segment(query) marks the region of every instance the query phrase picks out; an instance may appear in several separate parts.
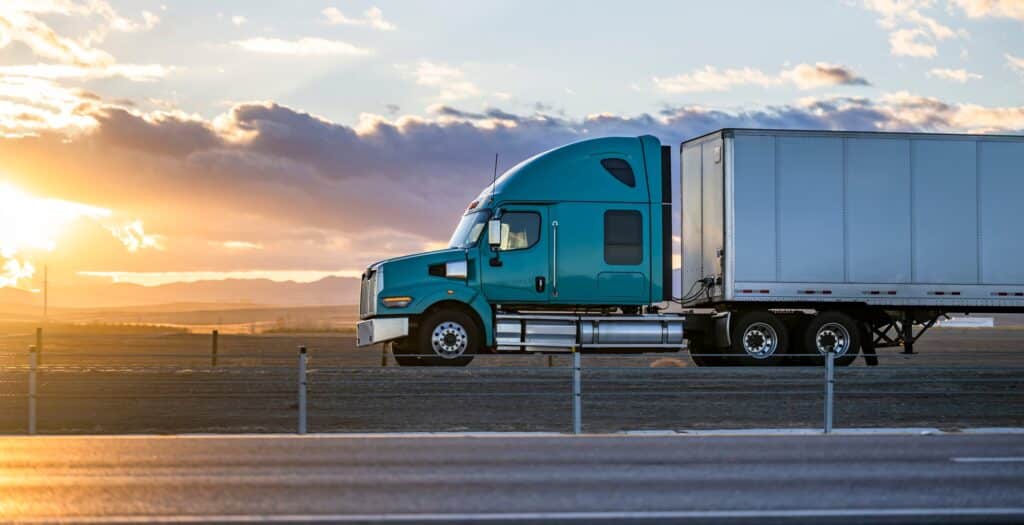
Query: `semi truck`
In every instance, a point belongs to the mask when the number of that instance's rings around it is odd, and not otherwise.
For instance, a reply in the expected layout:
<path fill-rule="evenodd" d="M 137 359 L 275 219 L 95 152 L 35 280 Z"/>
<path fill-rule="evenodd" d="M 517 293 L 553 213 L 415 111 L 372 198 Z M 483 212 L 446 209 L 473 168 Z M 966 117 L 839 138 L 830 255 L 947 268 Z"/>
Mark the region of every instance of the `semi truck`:
<path fill-rule="evenodd" d="M 912 354 L 914 342 L 947 312 L 1024 312 L 1024 136 L 743 129 L 729 128 L 687 140 L 678 147 L 681 269 L 673 271 L 673 150 L 652 136 L 594 138 L 545 151 L 507 170 L 467 205 L 446 249 L 390 259 L 370 265 L 362 275 L 357 345 L 389 343 L 399 365 L 465 366 L 478 354 L 514 352 L 687 352 L 698 366 L 813 364 L 830 352 L 838 365 L 850 365 L 860 354 L 873 365 L 876 347 L 899 347 Z"/>

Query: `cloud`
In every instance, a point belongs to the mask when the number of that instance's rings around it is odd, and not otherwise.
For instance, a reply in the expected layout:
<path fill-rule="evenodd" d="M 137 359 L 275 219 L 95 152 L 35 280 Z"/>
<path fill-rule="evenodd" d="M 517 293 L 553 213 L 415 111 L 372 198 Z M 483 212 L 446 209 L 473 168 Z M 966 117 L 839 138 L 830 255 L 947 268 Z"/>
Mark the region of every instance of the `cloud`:
<path fill-rule="evenodd" d="M 39 129 L 32 138 L 0 139 L 0 155 L 13 184 L 118 211 L 118 216 L 102 224 L 121 227 L 142 221 L 114 239 L 107 230 L 68 237 L 77 269 L 100 272 L 169 272 L 275 270 L 357 271 L 371 261 L 442 244 L 467 203 L 492 180 L 493 152 L 501 152 L 501 170 L 551 147 L 592 137 L 654 134 L 670 145 L 721 127 L 746 127 L 888 131 L 984 131 L 1019 132 L 1024 129 L 1024 107 L 994 107 L 959 104 L 899 91 L 875 100 L 863 97 L 813 97 L 789 104 L 726 110 L 689 105 L 669 106 L 655 114 L 619 115 L 606 113 L 570 119 L 541 107 L 523 113 L 492 107 L 477 111 L 450 104 L 434 107 L 429 117 L 365 115 L 353 126 L 271 102 L 241 102 L 215 118 L 164 111 L 143 111 L 94 99 L 74 113 L 93 122 L 87 129 Z M 126 246 L 153 247 L 154 241 L 165 250 L 140 249 L 125 258 Z M 235 242 L 259 244 L 263 249 L 245 249 Z"/>
<path fill-rule="evenodd" d="M 231 21 L 233 25 L 237 26 L 241 26 L 245 24 L 247 22 L 247 18 L 244 16 L 238 15 L 236 15 L 231 17 Z"/>
<path fill-rule="evenodd" d="M 903 29 L 890 32 L 890 45 L 892 54 L 898 56 L 906 56 L 922 58 L 931 58 L 937 56 L 938 50 L 936 46 L 929 43 L 922 42 L 920 39 L 926 35 L 925 31 L 918 29 Z"/>
<path fill-rule="evenodd" d="M 966 13 L 970 18 L 991 17 L 995 17 L 1010 18 L 1020 20 L 1024 20 L 1024 1 L 1020 0 L 952 0 L 952 3 L 956 5 Z"/>
<path fill-rule="evenodd" d="M 394 31 L 397 27 L 393 24 L 385 20 L 383 16 L 382 10 L 377 7 L 372 7 L 366 10 L 363 18 L 351 18 L 346 16 L 338 9 L 334 7 L 328 7 L 321 12 L 325 16 L 327 23 L 334 25 L 341 25 L 364 26 L 383 31 Z"/>
<path fill-rule="evenodd" d="M 667 93 L 687 93 L 717 91 L 726 91 L 736 86 L 743 85 L 756 85 L 764 87 L 776 86 L 782 83 L 779 78 L 768 75 L 757 69 L 752 68 L 732 69 L 719 70 L 718 68 L 709 65 L 700 70 L 671 77 L 654 77 L 653 81 L 656 88 Z"/>
<path fill-rule="evenodd" d="M 931 58 L 939 54 L 935 42 L 969 35 L 963 30 L 958 31 L 937 21 L 934 17 L 925 14 L 926 11 L 934 7 L 934 0 L 863 0 L 862 7 L 880 15 L 879 24 L 889 31 L 890 50 L 893 55 L 926 58 Z"/>
<path fill-rule="evenodd" d="M 945 131 L 992 132 L 1005 132 L 1024 133 L 1024 106 L 1014 107 L 989 107 L 972 104 L 952 104 L 933 97 L 920 96 L 901 91 L 883 96 L 881 102 L 887 108 L 893 123 L 902 128 Z"/>
<path fill-rule="evenodd" d="M 78 88 L 65 87 L 51 80 L 37 78 L 0 75 L 0 137 L 14 138 L 34 135 L 52 130 L 59 130 L 67 134 L 72 134 L 92 128 L 97 122 L 87 112 L 94 108 L 98 97 Z"/>
<path fill-rule="evenodd" d="M 364 56 L 372 54 L 371 50 L 359 47 L 343 41 L 311 37 L 306 37 L 295 40 L 286 40 L 282 39 L 257 37 L 233 42 L 235 46 L 247 51 L 268 54 L 299 56 Z"/>
<path fill-rule="evenodd" d="M 813 65 L 801 64 L 773 75 L 769 75 L 758 69 L 752 68 L 728 69 L 720 70 L 713 66 L 707 66 L 694 72 L 682 74 L 672 77 L 654 77 L 653 81 L 656 88 L 665 93 L 685 93 L 726 91 L 738 86 L 749 85 L 764 87 L 774 87 L 786 84 L 791 84 L 802 90 L 812 89 L 825 86 L 848 85 L 869 85 L 868 81 L 844 66 L 820 62 Z"/>
<path fill-rule="evenodd" d="M 463 71 L 453 66 L 441 63 L 437 63 L 421 59 L 417 64 L 413 73 L 417 84 L 425 86 L 439 88 L 439 96 L 441 100 L 449 101 L 479 96 L 481 91 L 474 83 L 466 79 Z"/>
<path fill-rule="evenodd" d="M 844 66 L 820 62 L 813 65 L 801 64 L 781 73 L 782 77 L 790 80 L 800 89 L 806 90 L 826 86 L 846 85 L 865 86 L 870 85 L 868 81 L 862 77 L 858 76 L 851 70 Z"/>
<path fill-rule="evenodd" d="M 1009 54 L 1004 54 L 1007 61 L 1007 66 L 1018 73 L 1024 74 L 1024 58 L 1017 57 L 1013 55 Z"/>
<path fill-rule="evenodd" d="M 108 52 L 96 47 L 111 31 L 122 32 L 139 32 L 151 29 L 159 23 L 159 17 L 148 11 L 141 12 L 141 22 L 121 16 L 108 2 L 101 0 L 90 0 L 83 2 L 71 0 L 5 0 L 0 6 L 0 36 L 0 48 L 14 41 L 21 42 L 32 50 L 35 55 L 62 63 L 86 67 L 111 65 L 116 61 Z M 46 15 L 59 15 L 98 18 L 98 22 L 85 38 L 76 39 L 62 36 L 40 17 Z"/>
<path fill-rule="evenodd" d="M 157 236 L 146 234 L 143 224 L 140 220 L 135 220 L 128 223 L 109 227 L 111 232 L 124 246 L 130 252 L 136 252 L 143 249 L 150 248 L 160 250 L 164 250 Z"/>
<path fill-rule="evenodd" d="M 15 137 L 30 136 L 52 129 L 84 131 L 96 123 L 87 113 L 89 108 L 95 106 L 98 97 L 81 89 L 63 85 L 68 81 L 80 81 L 118 77 L 137 82 L 150 82 L 166 77 L 174 68 L 158 64 L 121 64 L 110 54 L 98 46 L 110 32 L 138 32 L 154 28 L 160 18 L 145 10 L 138 21 L 123 17 L 104 0 L 4 0 L 0 5 L 0 49 L 15 42 L 23 44 L 37 57 L 47 61 L 27 64 L 8 64 L 0 66 L 0 137 Z M 76 17 L 95 23 L 84 37 L 74 38 L 58 33 L 43 19 L 57 16 Z"/>
<path fill-rule="evenodd" d="M 6 76 L 25 77 L 56 80 L 72 79 L 77 80 L 87 80 L 120 77 L 137 82 L 152 82 L 164 78 L 172 72 L 175 68 L 158 64 L 139 65 L 135 64 L 114 64 L 96 67 L 85 67 L 76 65 L 38 63 L 34 64 L 0 66 L 0 76 Z"/>
<path fill-rule="evenodd" d="M 974 80 L 983 79 L 982 75 L 966 71 L 965 69 L 932 68 L 927 74 L 930 77 L 962 83 L 966 83 L 970 80 Z"/>
<path fill-rule="evenodd" d="M 225 248 L 232 250 L 254 250 L 263 249 L 263 244 L 245 241 L 229 240 L 231 241 L 224 241 L 221 245 Z"/>

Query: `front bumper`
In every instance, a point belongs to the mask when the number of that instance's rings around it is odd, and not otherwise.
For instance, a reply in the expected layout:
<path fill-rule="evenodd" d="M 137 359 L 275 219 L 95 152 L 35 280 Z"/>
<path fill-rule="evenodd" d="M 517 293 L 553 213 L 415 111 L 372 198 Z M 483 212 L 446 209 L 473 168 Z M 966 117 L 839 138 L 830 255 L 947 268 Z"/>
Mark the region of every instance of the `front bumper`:
<path fill-rule="evenodd" d="M 407 336 L 409 332 L 409 319 L 406 317 L 385 317 L 383 318 L 376 318 L 360 321 L 357 325 L 357 346 L 362 347 L 384 342 Z"/>

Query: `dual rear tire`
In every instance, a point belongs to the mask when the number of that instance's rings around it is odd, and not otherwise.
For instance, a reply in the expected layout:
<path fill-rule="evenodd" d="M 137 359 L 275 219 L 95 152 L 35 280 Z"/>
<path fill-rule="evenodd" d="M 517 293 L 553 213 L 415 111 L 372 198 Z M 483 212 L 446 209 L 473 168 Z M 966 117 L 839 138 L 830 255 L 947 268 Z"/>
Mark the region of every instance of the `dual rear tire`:
<path fill-rule="evenodd" d="M 783 318 L 769 311 L 751 311 L 736 314 L 730 324 L 730 347 L 714 349 L 691 340 L 691 357 L 697 366 L 776 366 L 784 364 L 822 365 L 829 348 L 833 348 L 836 355 L 835 363 L 840 366 L 847 366 L 855 360 L 860 348 L 860 333 L 857 322 L 849 315 L 836 311 L 823 312 L 811 317 L 803 316 Z"/>

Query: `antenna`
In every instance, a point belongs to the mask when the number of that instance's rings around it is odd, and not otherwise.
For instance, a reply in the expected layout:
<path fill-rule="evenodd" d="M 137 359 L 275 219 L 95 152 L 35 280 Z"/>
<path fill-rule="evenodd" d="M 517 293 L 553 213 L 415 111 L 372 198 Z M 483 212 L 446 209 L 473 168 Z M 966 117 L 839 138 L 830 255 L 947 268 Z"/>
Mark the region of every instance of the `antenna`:
<path fill-rule="evenodd" d="M 499 153 L 495 152 L 495 157 L 493 174 L 492 183 L 492 190 L 490 198 L 488 202 L 493 202 L 494 193 L 495 191 L 496 181 L 498 166 Z"/>

